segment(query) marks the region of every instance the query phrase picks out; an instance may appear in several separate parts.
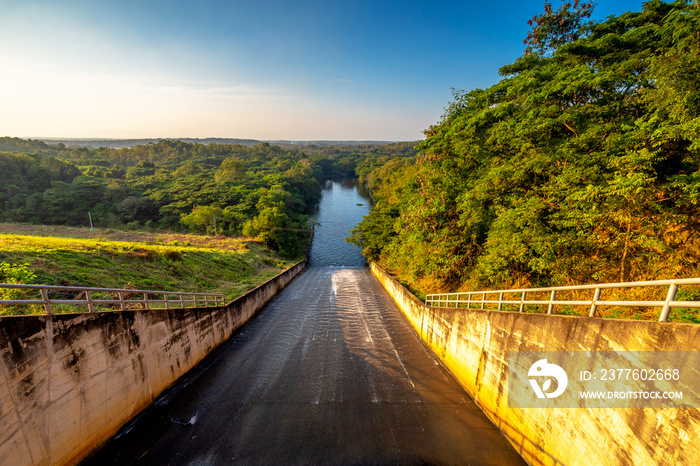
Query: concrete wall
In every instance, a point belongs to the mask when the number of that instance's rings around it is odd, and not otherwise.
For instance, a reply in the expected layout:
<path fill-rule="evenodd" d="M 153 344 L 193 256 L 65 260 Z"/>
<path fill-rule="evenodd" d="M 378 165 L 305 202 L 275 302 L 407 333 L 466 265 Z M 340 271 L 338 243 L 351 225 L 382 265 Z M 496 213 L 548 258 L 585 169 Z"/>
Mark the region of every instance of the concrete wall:
<path fill-rule="evenodd" d="M 687 351 L 700 349 L 700 325 L 667 323 L 536 314 L 427 307 L 375 263 L 371 269 L 397 303 L 420 336 L 528 462 L 535 465 L 653 465 L 700 464 L 700 415 L 698 409 L 509 409 L 507 400 L 508 351 L 652 351 Z"/>
<path fill-rule="evenodd" d="M 160 393 L 228 338 L 305 267 L 304 261 L 221 308 L 206 308 L 182 310 L 143 310 L 77 314 L 6 317 L 0 319 L 0 463 L 9 465 L 70 464 L 84 458 L 115 434 L 120 427 L 155 400 Z"/>

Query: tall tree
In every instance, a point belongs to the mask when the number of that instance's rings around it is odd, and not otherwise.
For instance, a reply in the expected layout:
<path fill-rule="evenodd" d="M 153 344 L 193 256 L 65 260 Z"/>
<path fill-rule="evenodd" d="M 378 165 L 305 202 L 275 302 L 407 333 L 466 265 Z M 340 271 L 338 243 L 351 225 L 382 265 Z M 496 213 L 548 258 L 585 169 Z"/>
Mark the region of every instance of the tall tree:
<path fill-rule="evenodd" d="M 559 284 L 671 277 L 697 273 L 700 255 L 700 169 L 698 49 L 700 28 L 697 5 L 682 0 L 671 3 L 654 0 L 645 3 L 642 12 L 630 12 L 598 23 L 589 21 L 591 3 L 567 2 L 556 11 L 547 3 L 544 14 L 535 17 L 527 40 L 529 52 L 500 70 L 504 79 L 487 89 L 456 93 L 441 120 L 428 130 L 415 166 L 397 168 L 394 177 L 385 177 L 375 193 L 376 207 L 356 230 L 354 238 L 367 252 L 409 280 L 448 287 Z"/>

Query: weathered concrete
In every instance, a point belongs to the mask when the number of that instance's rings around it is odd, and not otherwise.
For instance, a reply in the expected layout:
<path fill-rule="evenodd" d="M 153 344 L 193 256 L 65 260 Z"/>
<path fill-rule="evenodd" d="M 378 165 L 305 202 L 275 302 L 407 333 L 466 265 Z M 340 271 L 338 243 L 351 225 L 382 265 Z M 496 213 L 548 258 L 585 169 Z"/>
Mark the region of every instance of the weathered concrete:
<path fill-rule="evenodd" d="M 0 462 L 4 465 L 72 464 L 88 455 L 115 434 L 119 428 L 147 406 L 166 388 L 200 361 L 213 349 L 228 338 L 304 268 L 306 262 L 302 262 L 221 308 L 118 311 L 101 313 L 6 317 L 0 319 Z"/>
<path fill-rule="evenodd" d="M 531 464 L 591 465 L 596 464 L 653 465 L 700 464 L 700 412 L 696 409 L 509 409 L 507 400 L 508 351 L 687 351 L 700 349 L 700 326 L 696 325 L 520 313 L 427 307 L 417 298 L 379 267 L 372 263 L 372 270 L 392 296 L 423 341 L 427 344 L 486 413 Z"/>
<path fill-rule="evenodd" d="M 523 459 L 419 339 L 375 277 L 366 268 L 308 268 L 238 333 L 169 390 L 112 441 L 88 459 L 85 465 L 216 465 L 233 464 L 332 465 L 439 464 L 524 466 Z"/>

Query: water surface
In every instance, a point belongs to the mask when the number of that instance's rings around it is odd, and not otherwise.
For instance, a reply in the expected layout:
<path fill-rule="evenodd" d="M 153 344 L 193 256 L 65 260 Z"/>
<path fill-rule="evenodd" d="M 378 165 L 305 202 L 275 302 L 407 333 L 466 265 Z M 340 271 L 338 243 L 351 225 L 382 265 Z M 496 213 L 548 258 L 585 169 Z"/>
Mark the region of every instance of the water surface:
<path fill-rule="evenodd" d="M 340 182 L 334 181 L 327 181 L 322 192 L 322 198 L 319 205 L 317 216 L 317 221 L 321 224 L 316 226 L 314 237 L 310 251 L 310 259 L 309 266 L 315 267 L 338 266 L 361 267 L 367 265 L 360 248 L 343 240 L 350 235 L 349 231 L 355 227 L 369 211 L 369 201 L 360 195 L 354 180 Z"/>

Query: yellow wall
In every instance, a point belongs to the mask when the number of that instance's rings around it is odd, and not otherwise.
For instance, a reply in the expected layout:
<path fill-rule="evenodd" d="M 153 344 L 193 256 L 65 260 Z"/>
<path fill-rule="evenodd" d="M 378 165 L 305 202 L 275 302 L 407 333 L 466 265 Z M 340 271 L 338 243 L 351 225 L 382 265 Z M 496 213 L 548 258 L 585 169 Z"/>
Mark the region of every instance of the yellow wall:
<path fill-rule="evenodd" d="M 508 408 L 508 351 L 582 351 L 688 351 L 700 349 L 700 325 L 594 318 L 539 314 L 427 307 L 376 264 L 371 264 L 373 272 L 397 303 L 408 320 L 420 336 L 528 462 L 534 465 L 700 465 L 700 412 L 696 409 L 636 409 L 626 408 L 566 409 Z"/>

